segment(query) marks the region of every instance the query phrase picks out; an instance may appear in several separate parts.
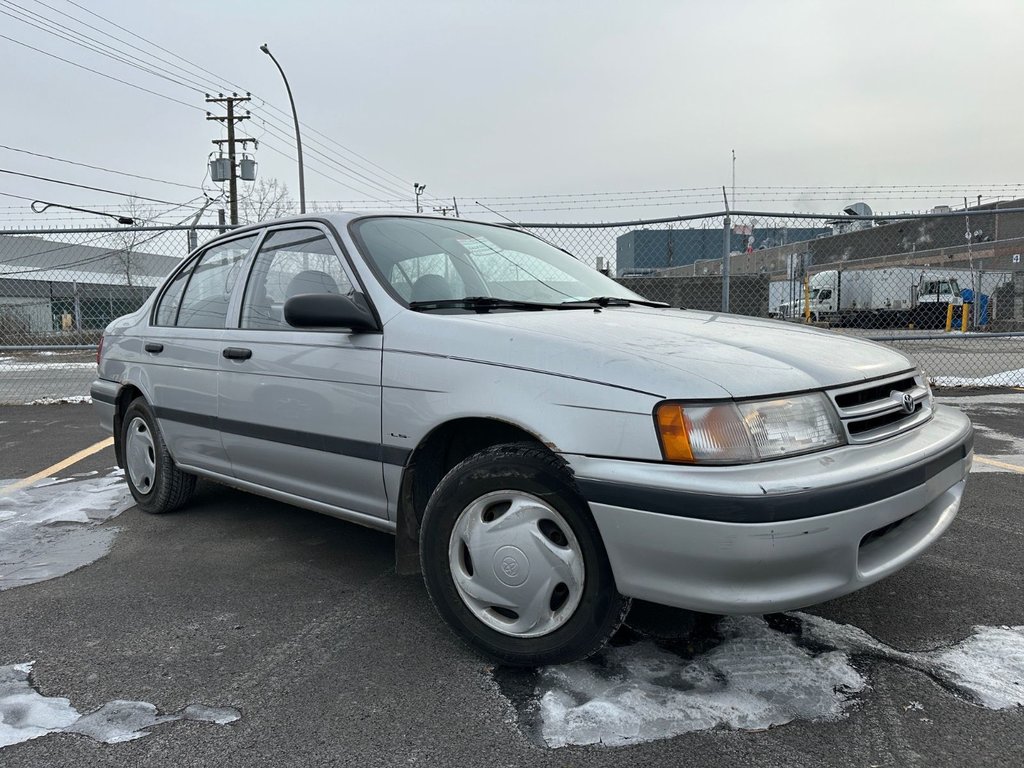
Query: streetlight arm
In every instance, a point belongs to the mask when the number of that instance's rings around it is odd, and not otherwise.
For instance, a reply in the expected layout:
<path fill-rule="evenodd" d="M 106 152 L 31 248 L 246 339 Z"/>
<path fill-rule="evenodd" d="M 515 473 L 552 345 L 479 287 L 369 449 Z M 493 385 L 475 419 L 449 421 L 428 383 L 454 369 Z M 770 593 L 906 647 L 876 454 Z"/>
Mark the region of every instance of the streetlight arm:
<path fill-rule="evenodd" d="M 292 93 L 288 80 L 281 66 L 270 50 L 268 44 L 265 43 L 260 46 L 260 50 L 269 56 L 279 71 L 285 84 L 293 115 L 297 149 L 298 168 L 299 180 L 300 213 L 305 214 L 305 199 L 304 176 L 303 157 L 299 123 Z"/>

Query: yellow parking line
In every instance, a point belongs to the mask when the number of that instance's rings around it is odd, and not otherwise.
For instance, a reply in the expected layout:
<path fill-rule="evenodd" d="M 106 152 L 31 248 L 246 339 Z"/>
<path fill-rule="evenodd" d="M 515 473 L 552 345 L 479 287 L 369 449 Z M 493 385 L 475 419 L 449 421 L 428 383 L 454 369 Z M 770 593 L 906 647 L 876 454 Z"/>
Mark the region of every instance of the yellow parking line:
<path fill-rule="evenodd" d="M 981 456 L 975 455 L 974 460 L 975 461 L 985 464 L 998 467 L 1022 474 L 1024 474 L 1024 466 L 1020 466 Z"/>
<path fill-rule="evenodd" d="M 0 495 L 4 495 L 30 486 L 37 482 L 58 472 L 114 444 L 112 436 L 75 453 L 59 462 L 28 477 L 15 482 L 0 489 Z"/>

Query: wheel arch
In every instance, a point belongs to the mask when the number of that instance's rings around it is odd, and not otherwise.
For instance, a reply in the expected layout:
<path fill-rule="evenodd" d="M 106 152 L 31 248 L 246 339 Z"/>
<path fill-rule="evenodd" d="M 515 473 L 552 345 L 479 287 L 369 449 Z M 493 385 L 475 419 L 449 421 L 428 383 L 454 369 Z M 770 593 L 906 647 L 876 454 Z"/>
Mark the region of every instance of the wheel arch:
<path fill-rule="evenodd" d="M 411 454 L 402 471 L 397 509 L 395 552 L 397 573 L 406 575 L 420 573 L 419 546 L 420 522 L 431 494 L 451 468 L 475 453 L 499 444 L 527 442 L 555 451 L 555 447 L 520 425 L 490 417 L 462 417 L 438 425 L 426 434 Z"/>
<path fill-rule="evenodd" d="M 124 468 L 124 448 L 121 436 L 124 414 L 132 402 L 139 397 L 145 398 L 143 391 L 137 386 L 133 384 L 125 384 L 119 389 L 115 398 L 115 407 L 113 421 L 113 432 L 116 463 L 118 467 Z"/>

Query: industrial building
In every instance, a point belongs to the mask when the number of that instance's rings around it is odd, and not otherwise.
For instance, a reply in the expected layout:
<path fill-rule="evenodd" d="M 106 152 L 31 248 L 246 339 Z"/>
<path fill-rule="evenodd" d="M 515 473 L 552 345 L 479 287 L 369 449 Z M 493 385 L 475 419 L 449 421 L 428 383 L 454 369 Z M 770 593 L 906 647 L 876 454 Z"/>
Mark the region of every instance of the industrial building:
<path fill-rule="evenodd" d="M 717 227 L 677 229 L 637 229 L 619 236 L 616 241 L 616 269 L 619 276 L 649 274 L 662 269 L 691 265 L 701 260 L 721 259 L 723 251 L 723 230 Z M 734 226 L 730 234 L 730 251 L 745 252 L 761 250 L 809 240 L 831 234 L 832 230 L 827 227 L 770 227 Z"/>
<path fill-rule="evenodd" d="M 29 335 L 96 330 L 104 328 L 112 319 L 138 308 L 163 278 L 180 262 L 180 257 L 136 251 L 128 234 L 116 233 L 103 236 L 107 246 L 68 244 L 30 235 L 0 234 L 0 344 L 13 344 L 25 340 Z"/>

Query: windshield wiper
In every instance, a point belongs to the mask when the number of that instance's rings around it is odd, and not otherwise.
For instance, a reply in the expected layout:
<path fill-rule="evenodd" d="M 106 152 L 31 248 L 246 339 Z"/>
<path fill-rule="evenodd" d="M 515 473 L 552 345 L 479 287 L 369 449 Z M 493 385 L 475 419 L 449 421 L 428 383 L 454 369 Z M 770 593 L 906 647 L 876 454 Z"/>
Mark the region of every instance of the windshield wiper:
<path fill-rule="evenodd" d="M 422 311 L 449 308 L 462 308 L 474 310 L 481 313 L 487 312 L 493 309 L 521 309 L 525 310 L 564 309 L 598 309 L 601 305 L 595 302 L 571 302 L 557 303 L 535 302 L 483 296 L 474 296 L 455 299 L 446 299 L 415 301 L 409 302 L 409 308 L 415 311 Z"/>
<path fill-rule="evenodd" d="M 627 306 L 635 304 L 652 307 L 661 308 L 669 307 L 670 305 L 666 303 L 639 299 L 635 299 L 613 296 L 600 296 L 590 298 L 584 301 L 576 302 L 565 302 L 562 304 L 585 304 L 589 305 L 596 304 L 601 307 L 616 306 Z"/>

